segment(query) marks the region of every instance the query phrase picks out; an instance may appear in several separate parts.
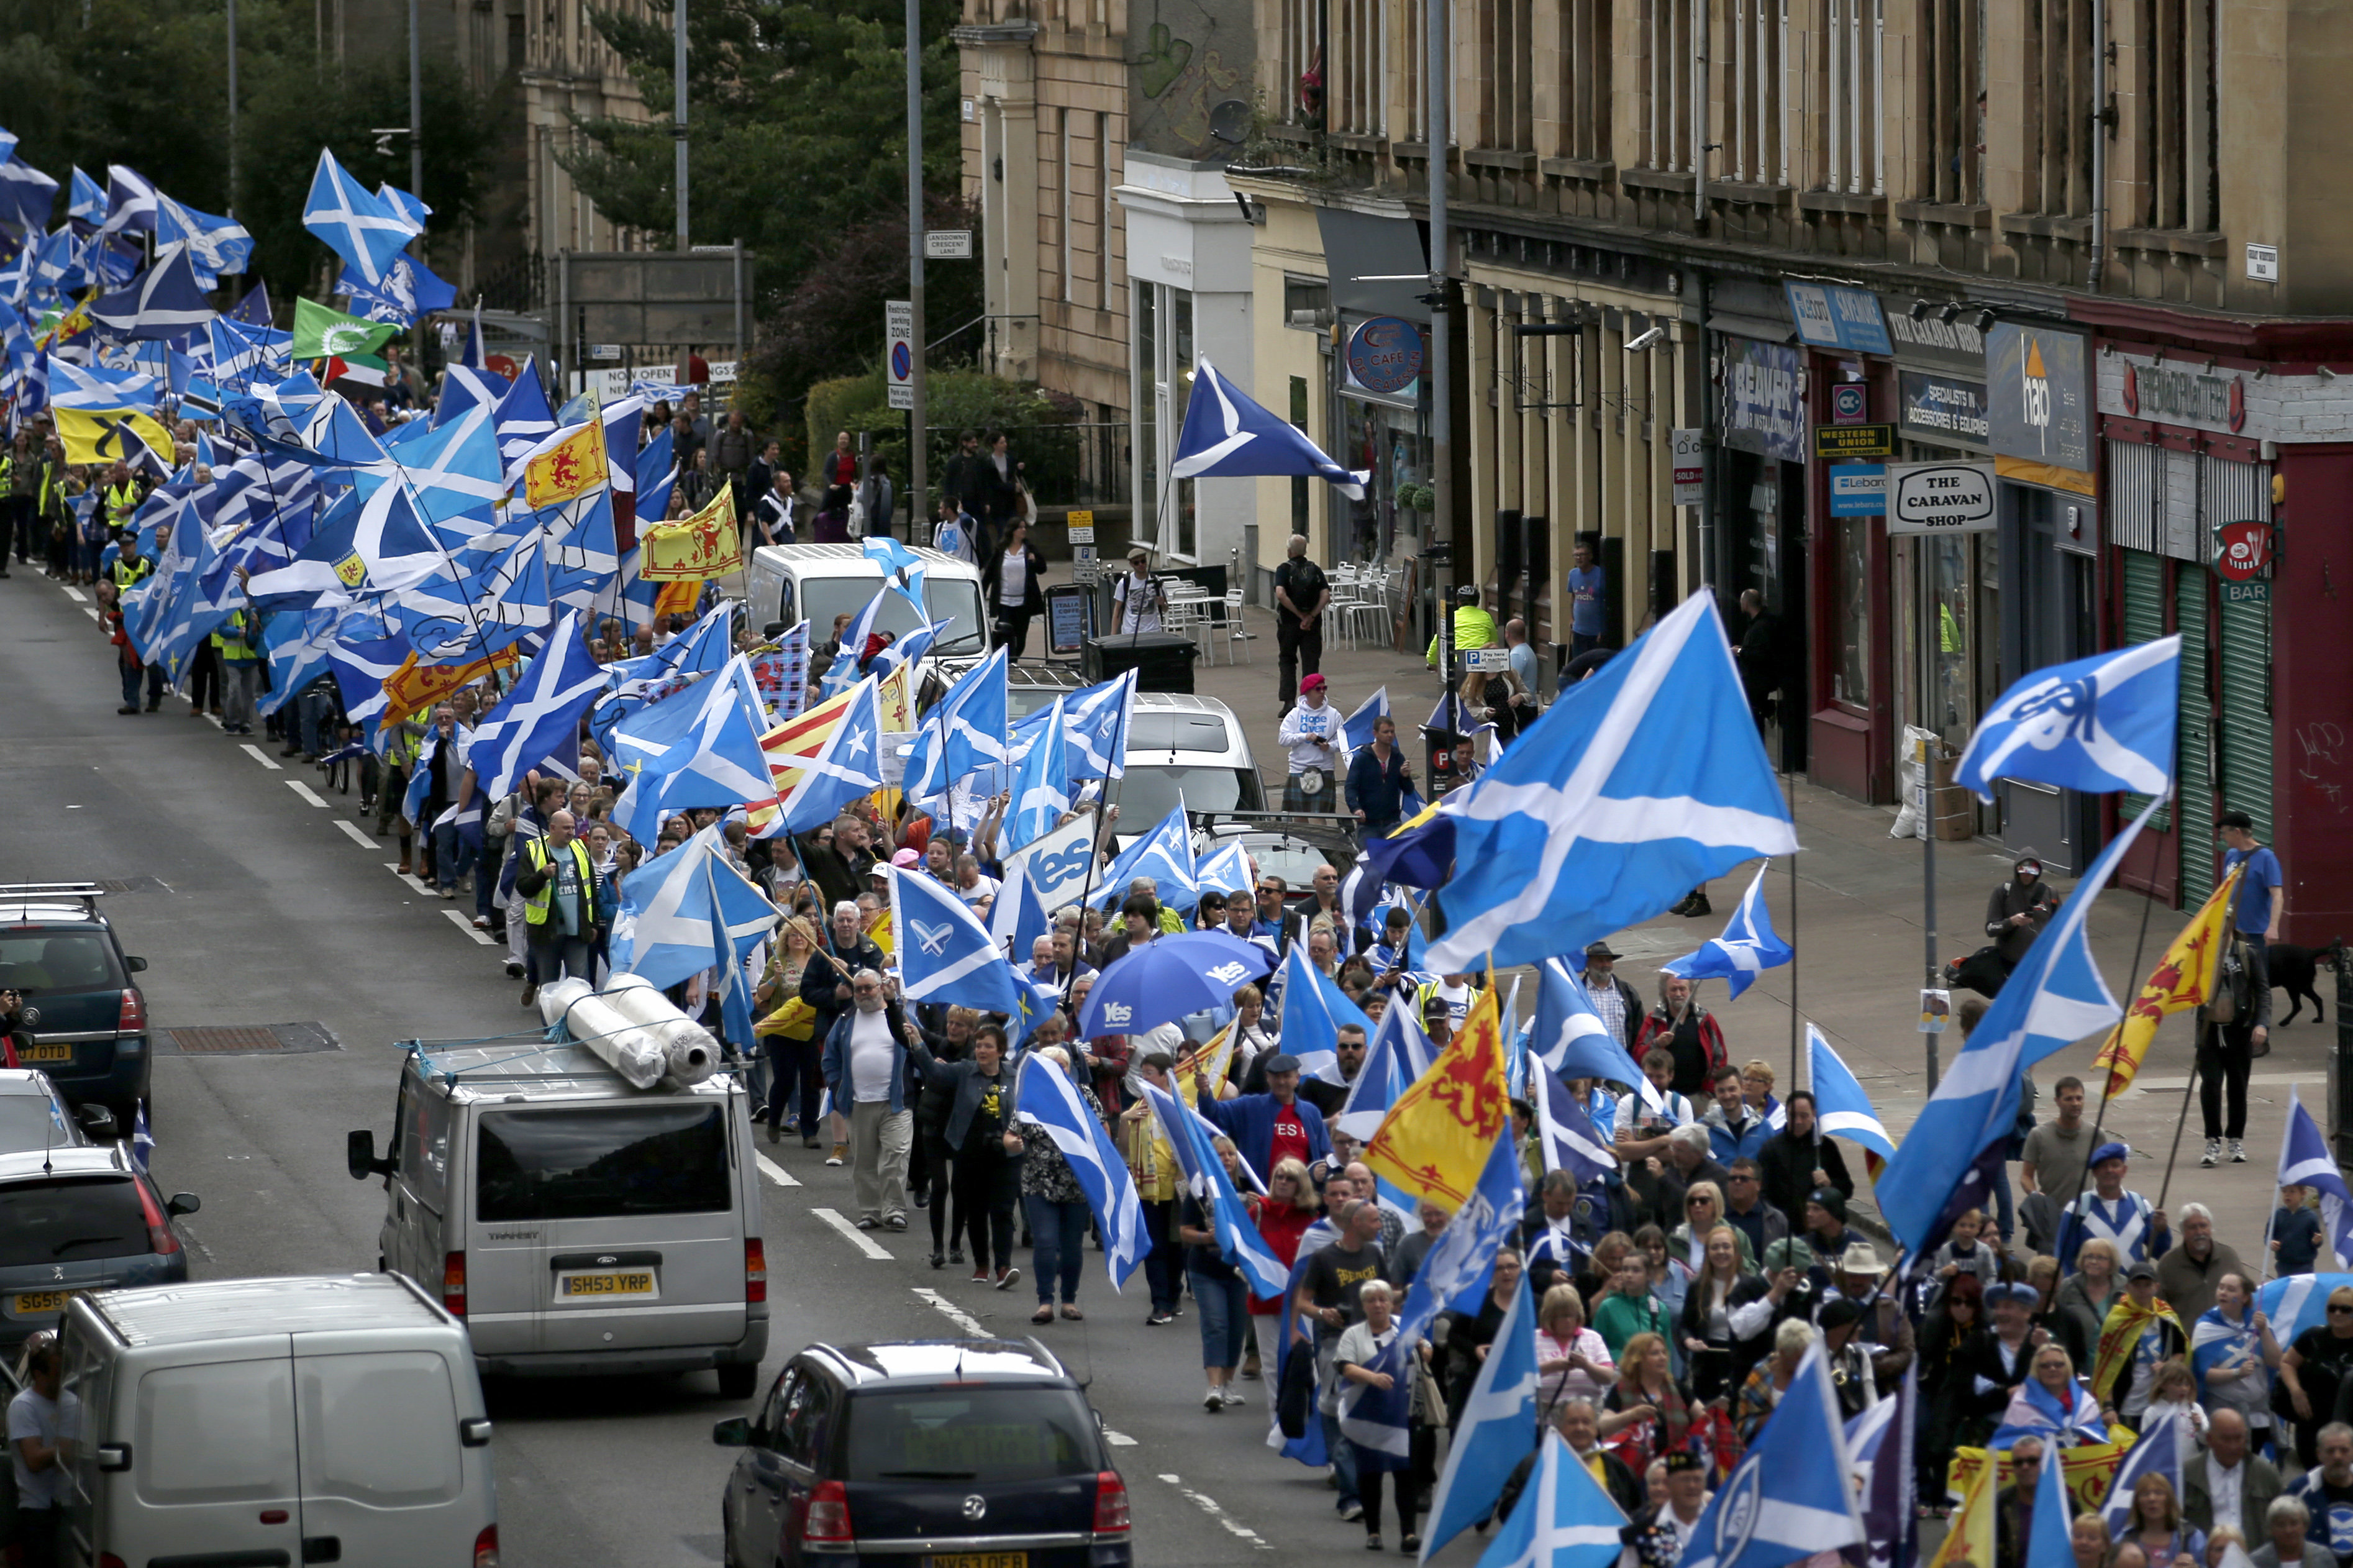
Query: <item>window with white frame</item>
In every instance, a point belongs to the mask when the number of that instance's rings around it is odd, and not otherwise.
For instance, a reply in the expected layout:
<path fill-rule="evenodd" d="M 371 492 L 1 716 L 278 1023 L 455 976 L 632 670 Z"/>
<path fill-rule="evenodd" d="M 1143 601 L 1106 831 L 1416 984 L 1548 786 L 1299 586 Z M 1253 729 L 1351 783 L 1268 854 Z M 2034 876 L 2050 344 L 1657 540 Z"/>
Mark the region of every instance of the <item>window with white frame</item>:
<path fill-rule="evenodd" d="M 1926 164 L 1915 172 L 1915 185 L 1929 200 L 1947 205 L 1975 205 L 1983 202 L 1984 104 L 1986 100 L 1985 0 L 1918 0 L 1916 50 L 1919 70 L 1916 116 L 1917 143 Z"/>
<path fill-rule="evenodd" d="M 1828 0 L 1827 76 L 1829 91 L 1824 132 L 1825 188 L 1840 193 L 1880 195 L 1885 191 L 1884 145 L 1882 131 L 1885 0 Z"/>
<path fill-rule="evenodd" d="M 1135 539 L 1169 539 L 1171 555 L 1188 560 L 1197 558 L 1197 482 L 1178 480 L 1172 487 L 1165 478 L 1166 455 L 1174 452 L 1188 406 L 1195 356 L 1193 299 L 1188 290 L 1138 280 L 1134 291 L 1133 361 L 1135 379 L 1136 500 Z"/>
<path fill-rule="evenodd" d="M 1693 95 L 1697 64 L 1693 25 L 1694 0 L 1640 0 L 1644 99 L 1642 166 L 1662 171 L 1684 172 L 1692 169 Z"/>

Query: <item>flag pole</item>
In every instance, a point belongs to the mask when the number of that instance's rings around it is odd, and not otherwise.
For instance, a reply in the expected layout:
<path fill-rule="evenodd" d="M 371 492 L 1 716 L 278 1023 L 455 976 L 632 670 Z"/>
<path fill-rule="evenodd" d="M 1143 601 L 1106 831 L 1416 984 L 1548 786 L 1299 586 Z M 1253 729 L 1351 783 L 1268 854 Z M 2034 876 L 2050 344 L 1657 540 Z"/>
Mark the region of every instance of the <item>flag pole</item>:
<path fill-rule="evenodd" d="M 1800 1084 L 1799 1066 L 1802 1029 L 1799 1001 L 1799 906 L 1798 856 L 1794 850 L 1789 857 L 1789 945 L 1791 948 L 1790 1044 L 1790 1082 L 1793 1089 Z M 1785 772 L 1785 785 L 1792 826 L 1795 821 L 1795 770 Z"/>
<path fill-rule="evenodd" d="M 2273 1244 L 2280 1205 L 2275 1200 L 2269 1211 L 2262 1250 L 2263 1262 L 2257 1283 L 2258 1287 L 2270 1279 L 2273 1266 Z M 2297 1093 L 2300 1086 L 2292 1083 L 2290 1086 L 2290 1111 L 2287 1123 L 2292 1128 L 2296 1110 L 2301 1107 Z M 2275 1193 L 2278 1171 L 2275 1166 L 2274 1174 Z"/>
<path fill-rule="evenodd" d="M 2177 732 L 2168 775 L 2172 821 L 2177 839 L 2180 838 L 2183 802 L 2179 792 L 2179 738 Z M 2155 901 L 2154 893 L 2145 893 L 2143 912 L 2128 979 L 2140 974 L 2150 913 Z M 2113 1061 L 2102 1083 L 2102 1091 L 2093 1127 L 2090 1149 L 2097 1150 L 2112 1087 L 2115 1082 L 2115 1068 Z M 2085 1192 L 2091 1190 L 2092 1175 L 2088 1161 L 2080 1176 L 2078 1192 L 2069 1199 L 2070 1205 Z M 2149 841 L 2148 883 L 2153 886 L 2157 869 L 2158 844 L 2153 835 Z M 2112 1037 L 2121 1045 L 2121 1019 Z M 2131 993 L 2133 1002 L 2137 1002 L 2139 991 L 2137 987 Z M 2193 1052 L 2192 1087 L 2196 1079 L 2195 1055 Z M 2099 889 L 2092 889 L 2090 894 L 2095 896 Z M 2168 1184 L 2171 1166 L 2168 1161 Z M 2186 1120 L 2186 1097 L 2183 1115 Z M 2178 1150 L 2179 1130 L 2175 1145 Z M 2127 1002 L 2127 1014 L 2132 1002 Z"/>

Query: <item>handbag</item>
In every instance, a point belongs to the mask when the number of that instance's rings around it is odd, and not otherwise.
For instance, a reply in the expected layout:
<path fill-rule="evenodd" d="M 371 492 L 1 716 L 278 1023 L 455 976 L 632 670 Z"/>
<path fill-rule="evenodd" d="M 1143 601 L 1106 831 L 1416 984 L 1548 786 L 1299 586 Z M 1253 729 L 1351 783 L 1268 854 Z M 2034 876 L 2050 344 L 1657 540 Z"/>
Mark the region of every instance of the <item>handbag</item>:
<path fill-rule="evenodd" d="M 2239 992 L 2245 984 L 2246 962 L 2243 943 L 2235 937 L 2225 948 L 2218 967 L 2215 991 L 2206 1009 L 2207 1022 L 2217 1024 L 2230 1024 L 2237 1022 L 2239 1014 Z"/>

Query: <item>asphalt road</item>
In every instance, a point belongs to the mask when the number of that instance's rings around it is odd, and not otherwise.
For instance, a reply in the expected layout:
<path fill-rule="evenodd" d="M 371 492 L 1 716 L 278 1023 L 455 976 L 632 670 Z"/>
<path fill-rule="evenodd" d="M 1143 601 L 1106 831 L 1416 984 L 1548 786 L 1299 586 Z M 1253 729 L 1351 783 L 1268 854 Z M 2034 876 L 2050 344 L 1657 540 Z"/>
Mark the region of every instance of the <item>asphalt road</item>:
<path fill-rule="evenodd" d="M 0 589 L 9 629 L 0 705 L 8 765 L 0 770 L 0 820 L 10 827 L 0 880 L 155 879 L 103 901 L 127 950 L 151 960 L 142 980 L 153 1027 L 320 1023 L 337 1048 L 297 1054 L 159 1056 L 153 1091 L 154 1171 L 165 1192 L 195 1191 L 205 1206 L 185 1224 L 197 1277 L 363 1270 L 375 1266 L 382 1183 L 353 1181 L 344 1171 L 344 1134 L 363 1126 L 388 1134 L 402 1040 L 489 1037 L 532 1022 L 495 949 L 450 916 L 451 906 L 394 874 L 397 843 L 376 841 L 357 815 L 358 795 L 325 795 L 318 771 L 227 736 L 173 695 L 159 714 L 121 717 L 112 654 L 73 592 L 21 566 Z M 1090 1319 L 1038 1331 L 1090 1384 L 1131 1491 L 1139 1563 L 1159 1568 L 1360 1548 L 1361 1527 L 1339 1523 L 1321 1478 L 1267 1451 L 1265 1385 L 1242 1383 L 1249 1404 L 1214 1417 L 1201 1410 L 1198 1319 L 1147 1330 L 1142 1277 L 1113 1296 L 1093 1252 L 1080 1299 Z M 719 1497 L 733 1455 L 710 1443 L 711 1423 L 751 1407 L 720 1399 L 709 1372 L 682 1377 L 491 1384 L 502 1551 L 510 1567 L 701 1564 L 720 1557 Z M 818 1214 L 850 1210 L 849 1175 L 790 1139 L 769 1152 L 765 1223 L 774 1330 L 767 1378 L 807 1342 L 1029 1331 L 1029 1282 L 1002 1295 L 925 1266 L 926 1229 L 854 1241 Z M 1444 1561 L 1470 1563 L 1478 1544 L 1466 1539 Z"/>

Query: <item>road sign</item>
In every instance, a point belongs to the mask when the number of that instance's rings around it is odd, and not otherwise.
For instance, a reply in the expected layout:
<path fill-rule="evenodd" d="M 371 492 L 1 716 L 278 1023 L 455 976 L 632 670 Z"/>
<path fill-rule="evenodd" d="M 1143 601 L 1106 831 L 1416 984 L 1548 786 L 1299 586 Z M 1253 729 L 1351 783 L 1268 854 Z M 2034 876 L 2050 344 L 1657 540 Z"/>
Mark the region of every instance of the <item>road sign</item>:
<path fill-rule="evenodd" d="M 615 344 L 600 344 L 589 345 L 588 358 L 594 361 L 619 361 L 623 356 L 622 345 Z"/>
<path fill-rule="evenodd" d="M 1813 429 L 1816 458 L 1831 461 L 1883 460 L 1893 455 L 1894 425 L 1883 423 L 1817 426 Z"/>
<path fill-rule="evenodd" d="M 1074 546 L 1082 545 L 1092 546 L 1095 543 L 1094 527 L 1094 513 L 1090 509 L 1073 509 L 1067 514 L 1068 541 Z"/>
<path fill-rule="evenodd" d="M 1867 412 L 1866 388 L 1862 384 L 1843 383 L 1831 387 L 1831 410 L 1833 423 L 1839 425 L 1858 425 L 1865 422 Z"/>
<path fill-rule="evenodd" d="M 710 385 L 720 386 L 733 384 L 738 377 L 738 361 L 711 361 L 707 368 Z"/>
<path fill-rule="evenodd" d="M 2271 597 L 2271 583 L 2264 579 L 2236 582 L 2226 580 L 2220 585 L 2221 600 L 2226 603 L 2267 603 Z"/>
<path fill-rule="evenodd" d="M 1886 469 L 1882 464 L 1833 464 L 1828 468 L 1830 514 L 1833 516 L 1877 516 L 1884 511 Z"/>
<path fill-rule="evenodd" d="M 913 307 L 910 302 L 888 301 L 885 307 L 888 344 L 885 363 L 888 408 L 912 410 L 913 404 L 913 380 L 915 351 Z"/>
<path fill-rule="evenodd" d="M 1090 545 L 1074 545 L 1072 548 L 1073 559 L 1073 579 L 1079 583 L 1091 584 L 1100 581 L 1101 570 L 1096 546 Z"/>
<path fill-rule="evenodd" d="M 927 260 L 971 260 L 973 252 L 971 230 L 951 230 L 947 231 L 925 231 L 925 255 Z"/>
<path fill-rule="evenodd" d="M 1941 462 L 1892 465 L 1886 469 L 1887 529 L 1892 535 L 1992 531 L 1996 527 L 1994 468 L 1990 463 Z"/>
<path fill-rule="evenodd" d="M 1672 431 L 1672 504 L 1678 506 L 1695 506 L 1703 504 L 1704 472 L 1704 432 L 1697 429 L 1676 429 Z"/>

